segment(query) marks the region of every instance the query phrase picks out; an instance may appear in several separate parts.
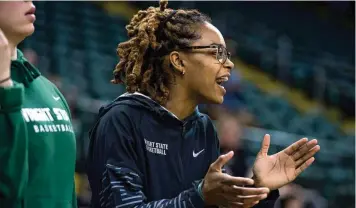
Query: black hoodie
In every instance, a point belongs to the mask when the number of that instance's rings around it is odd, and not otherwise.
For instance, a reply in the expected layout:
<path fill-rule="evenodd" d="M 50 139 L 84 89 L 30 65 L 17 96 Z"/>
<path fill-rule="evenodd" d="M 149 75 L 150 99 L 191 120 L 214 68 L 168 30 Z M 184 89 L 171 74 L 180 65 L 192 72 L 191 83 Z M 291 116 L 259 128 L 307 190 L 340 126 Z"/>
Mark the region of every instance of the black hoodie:
<path fill-rule="evenodd" d="M 112 103 L 100 109 L 98 121 L 90 132 L 90 143 L 88 159 L 88 177 L 92 191 L 92 206 L 96 208 L 105 207 L 129 208 L 134 207 L 172 207 L 176 208 L 199 207 L 204 207 L 204 203 L 198 191 L 198 184 L 204 177 L 209 167 L 219 156 L 219 143 L 215 129 L 210 119 L 196 109 L 190 116 L 182 121 L 148 97 L 139 93 L 129 94 L 127 93 L 119 97 Z M 276 196 L 273 200 L 272 208 Z"/>

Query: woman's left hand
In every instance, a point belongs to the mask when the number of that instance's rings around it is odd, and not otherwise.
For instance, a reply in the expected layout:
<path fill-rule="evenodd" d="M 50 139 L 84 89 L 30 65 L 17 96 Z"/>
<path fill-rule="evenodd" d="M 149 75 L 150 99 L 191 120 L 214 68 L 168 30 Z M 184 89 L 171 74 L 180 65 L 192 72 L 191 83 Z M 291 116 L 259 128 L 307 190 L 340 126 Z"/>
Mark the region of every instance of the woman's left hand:
<path fill-rule="evenodd" d="M 253 168 L 253 178 L 255 182 L 255 187 L 267 187 L 271 190 L 277 189 L 295 180 L 295 178 L 299 175 L 308 167 L 314 162 L 315 158 L 313 157 L 320 149 L 316 139 L 310 141 L 306 138 L 301 139 L 278 153 L 270 156 L 267 154 L 270 144 L 270 135 L 266 134 L 264 137 L 261 149 L 256 158 Z"/>

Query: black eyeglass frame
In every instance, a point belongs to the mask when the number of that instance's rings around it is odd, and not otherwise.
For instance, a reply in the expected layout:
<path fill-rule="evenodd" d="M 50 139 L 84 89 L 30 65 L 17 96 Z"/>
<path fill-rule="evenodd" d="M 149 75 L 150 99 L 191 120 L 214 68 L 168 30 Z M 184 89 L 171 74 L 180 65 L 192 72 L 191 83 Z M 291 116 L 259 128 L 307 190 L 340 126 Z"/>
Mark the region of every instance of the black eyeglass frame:
<path fill-rule="evenodd" d="M 216 58 L 221 64 L 225 64 L 227 60 L 227 59 L 231 59 L 231 53 L 227 51 L 227 48 L 222 45 L 217 45 L 213 44 L 215 45 L 203 46 L 195 46 L 179 47 L 179 50 L 186 50 L 203 49 L 217 49 Z M 226 54 L 220 62 L 219 55 L 219 51 L 222 50 L 224 55 L 225 54 Z"/>

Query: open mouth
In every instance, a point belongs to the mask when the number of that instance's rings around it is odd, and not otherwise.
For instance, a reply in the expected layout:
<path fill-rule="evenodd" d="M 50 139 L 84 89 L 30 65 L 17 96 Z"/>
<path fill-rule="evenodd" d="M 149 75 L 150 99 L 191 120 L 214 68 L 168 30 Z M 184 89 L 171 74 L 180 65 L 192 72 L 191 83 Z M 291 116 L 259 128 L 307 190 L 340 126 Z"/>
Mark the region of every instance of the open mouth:
<path fill-rule="evenodd" d="M 221 77 L 220 77 L 216 79 L 216 83 L 222 87 L 223 87 L 224 83 L 226 83 L 228 81 L 229 77 L 227 76 L 223 76 Z"/>

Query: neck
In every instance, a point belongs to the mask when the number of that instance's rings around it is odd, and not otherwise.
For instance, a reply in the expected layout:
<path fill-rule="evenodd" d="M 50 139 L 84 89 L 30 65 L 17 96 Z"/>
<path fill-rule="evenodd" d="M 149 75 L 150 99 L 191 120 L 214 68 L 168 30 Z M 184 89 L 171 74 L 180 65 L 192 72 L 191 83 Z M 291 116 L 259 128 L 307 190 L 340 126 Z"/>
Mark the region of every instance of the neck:
<path fill-rule="evenodd" d="M 185 119 L 193 113 L 198 103 L 194 100 L 190 99 L 187 93 L 182 93 L 181 90 L 178 94 L 177 89 L 172 88 L 170 91 L 170 95 L 168 101 L 164 107 L 174 114 L 175 115 L 181 120 Z"/>
<path fill-rule="evenodd" d="M 16 60 L 17 58 L 17 48 L 18 44 L 22 42 L 26 37 L 21 34 L 11 33 L 4 31 L 3 31 L 5 36 L 8 40 L 9 45 L 11 52 L 11 58 L 12 60 Z"/>

